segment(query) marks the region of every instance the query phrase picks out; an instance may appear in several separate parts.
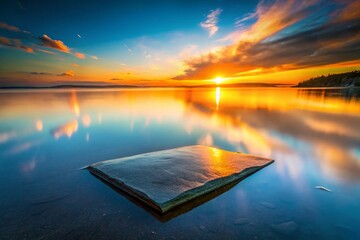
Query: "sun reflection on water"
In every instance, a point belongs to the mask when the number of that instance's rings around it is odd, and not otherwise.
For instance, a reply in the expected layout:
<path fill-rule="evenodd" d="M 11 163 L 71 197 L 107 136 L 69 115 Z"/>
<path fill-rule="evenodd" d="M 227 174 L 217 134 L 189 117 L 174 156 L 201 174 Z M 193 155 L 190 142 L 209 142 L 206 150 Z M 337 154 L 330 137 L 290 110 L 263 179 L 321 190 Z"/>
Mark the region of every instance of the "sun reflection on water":
<path fill-rule="evenodd" d="M 217 87 L 216 90 L 216 94 L 215 92 L 216 96 L 215 98 L 216 100 L 216 108 L 218 111 L 221 97 L 221 92 L 220 87 Z"/>

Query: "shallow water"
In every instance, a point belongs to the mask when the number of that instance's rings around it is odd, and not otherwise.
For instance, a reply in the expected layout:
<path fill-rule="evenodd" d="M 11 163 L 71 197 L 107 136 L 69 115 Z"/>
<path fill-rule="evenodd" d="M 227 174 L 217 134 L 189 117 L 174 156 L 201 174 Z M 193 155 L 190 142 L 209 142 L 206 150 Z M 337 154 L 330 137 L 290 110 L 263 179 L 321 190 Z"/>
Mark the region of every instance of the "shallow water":
<path fill-rule="evenodd" d="M 2 91 L 0 97 L 0 239 L 267 239 L 360 239 L 360 115 L 360 92 L 353 89 L 326 89 L 217 88 L 213 89 L 150 89 Z M 183 214 L 164 222 L 160 221 L 148 212 L 113 190 L 86 171 L 79 168 L 98 161 L 194 144 L 201 144 L 275 159 L 275 163 L 244 180 L 223 194 Z M 322 185 L 332 192 L 315 188 Z"/>

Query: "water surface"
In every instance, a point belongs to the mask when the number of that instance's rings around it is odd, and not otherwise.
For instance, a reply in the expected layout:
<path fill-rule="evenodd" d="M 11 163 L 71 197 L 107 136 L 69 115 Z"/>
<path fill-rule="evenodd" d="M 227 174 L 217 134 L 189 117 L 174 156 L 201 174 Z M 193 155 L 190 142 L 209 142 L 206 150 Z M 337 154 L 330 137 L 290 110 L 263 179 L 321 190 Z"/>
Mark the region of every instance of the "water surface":
<path fill-rule="evenodd" d="M 360 92 L 355 89 L 326 89 L 217 88 L 213 89 L 141 89 L 4 91 L 0 92 L 0 239 L 219 239 L 360 239 L 360 209 Z M 275 163 L 246 179 L 219 196 L 189 211 L 166 222 L 162 222 L 97 179 L 88 172 L 79 168 L 98 161 L 194 144 L 213 146 L 227 150 L 248 153 L 274 159 Z M 276 224 L 291 223 L 288 229 L 279 230 Z M 316 186 L 324 186 L 333 192 L 320 191 Z"/>

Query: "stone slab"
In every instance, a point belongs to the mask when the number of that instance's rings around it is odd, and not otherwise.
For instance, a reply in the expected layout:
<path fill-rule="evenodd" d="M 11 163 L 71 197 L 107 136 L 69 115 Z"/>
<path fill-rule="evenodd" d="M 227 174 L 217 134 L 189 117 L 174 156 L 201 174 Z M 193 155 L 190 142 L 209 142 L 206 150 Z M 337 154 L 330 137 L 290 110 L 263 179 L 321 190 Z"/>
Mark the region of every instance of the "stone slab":
<path fill-rule="evenodd" d="M 273 162 L 273 160 L 246 154 L 226 151 L 210 147 L 198 145 L 184 147 L 154 152 L 99 162 L 86 167 L 91 173 L 148 205 L 162 213 L 166 212 L 173 208 L 186 203 L 199 197 L 214 191 L 237 180 L 242 179 L 250 175 Z"/>

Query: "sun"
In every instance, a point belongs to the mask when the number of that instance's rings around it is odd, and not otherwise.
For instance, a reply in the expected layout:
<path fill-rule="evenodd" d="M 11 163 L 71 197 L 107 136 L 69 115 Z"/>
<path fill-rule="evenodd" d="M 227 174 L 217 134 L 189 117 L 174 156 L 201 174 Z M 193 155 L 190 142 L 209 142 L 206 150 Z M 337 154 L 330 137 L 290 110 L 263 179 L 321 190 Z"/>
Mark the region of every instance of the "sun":
<path fill-rule="evenodd" d="M 222 77 L 218 77 L 214 79 L 214 80 L 216 84 L 221 84 L 219 83 L 223 82 L 223 78 Z"/>

